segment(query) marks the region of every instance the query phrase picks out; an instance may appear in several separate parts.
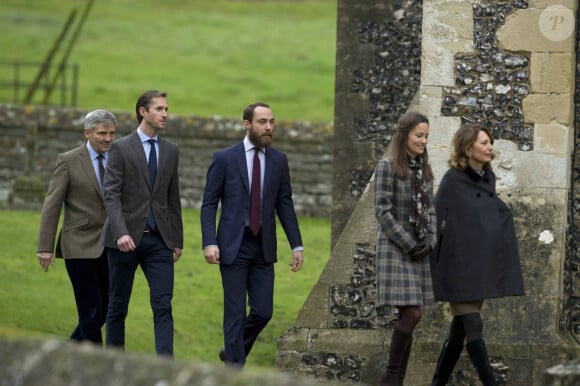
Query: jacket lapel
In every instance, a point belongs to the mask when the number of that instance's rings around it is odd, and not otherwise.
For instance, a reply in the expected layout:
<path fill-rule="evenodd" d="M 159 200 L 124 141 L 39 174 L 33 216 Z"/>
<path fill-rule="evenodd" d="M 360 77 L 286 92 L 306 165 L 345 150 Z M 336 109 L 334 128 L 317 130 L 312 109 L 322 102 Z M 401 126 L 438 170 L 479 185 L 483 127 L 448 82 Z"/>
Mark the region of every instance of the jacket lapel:
<path fill-rule="evenodd" d="M 264 197 L 266 194 L 267 188 L 269 187 L 271 180 L 273 165 L 274 160 L 273 162 L 272 152 L 270 148 L 265 148 L 265 168 L 263 185 L 262 190 L 262 196 Z"/>
<path fill-rule="evenodd" d="M 156 179 L 154 188 L 158 186 L 162 183 L 162 179 L 171 174 L 172 171 L 165 172 L 165 169 L 171 167 L 169 161 L 169 150 L 168 143 L 162 139 L 163 138 L 158 137 L 159 152 L 158 157 L 158 166 Z M 149 171 L 147 165 L 147 172 Z"/>
<path fill-rule="evenodd" d="M 130 140 L 131 142 L 131 148 L 134 152 L 134 156 L 138 161 L 139 166 L 144 176 L 150 190 L 154 190 L 153 189 L 150 178 L 148 166 L 147 162 L 147 158 L 144 151 L 143 145 L 136 130 L 131 136 Z"/>
<path fill-rule="evenodd" d="M 249 180 L 247 165 L 246 155 L 243 143 L 241 141 L 235 149 L 235 156 L 236 160 L 242 179 L 245 188 L 249 195 L 250 191 Z"/>
<path fill-rule="evenodd" d="M 102 191 L 98 180 L 96 175 L 92 161 L 90 157 L 90 153 L 86 147 L 86 142 L 80 147 L 79 156 L 79 161 L 88 179 L 98 193 L 98 194 L 102 196 Z"/>

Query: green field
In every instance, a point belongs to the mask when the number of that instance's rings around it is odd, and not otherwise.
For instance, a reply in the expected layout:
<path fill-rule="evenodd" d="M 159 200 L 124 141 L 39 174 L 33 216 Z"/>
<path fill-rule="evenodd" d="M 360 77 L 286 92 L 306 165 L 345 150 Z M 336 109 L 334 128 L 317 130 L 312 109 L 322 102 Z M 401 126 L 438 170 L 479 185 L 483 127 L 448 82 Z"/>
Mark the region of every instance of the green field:
<path fill-rule="evenodd" d="M 160 89 L 169 92 L 170 113 L 185 115 L 240 117 L 242 108 L 250 102 L 261 100 L 271 104 L 279 120 L 331 121 L 333 117 L 336 22 L 336 0 L 169 0 L 165 1 L 96 0 L 67 63 L 79 65 L 78 107 L 86 109 L 104 108 L 115 111 L 133 111 L 138 94 L 147 89 Z M 34 258 L 40 213 L 24 211 L 0 211 L 0 241 L 3 246 L 4 267 L 0 274 L 0 336 L 52 336 L 65 340 L 75 326 L 76 314 L 72 290 L 62 260 L 45 274 Z M 217 351 L 222 345 L 222 294 L 218 267 L 205 264 L 200 247 L 199 211 L 188 209 L 184 211 L 185 253 L 177 264 L 174 304 L 176 358 L 218 362 Z M 43 62 L 73 9 L 77 9 L 76 23 L 80 20 L 86 1 L 54 0 L 1 0 L 0 8 L 0 104 L 15 103 L 15 91 L 12 86 L 16 73 L 13 63 Z M 305 265 L 299 273 L 292 273 L 287 264 L 292 256 L 281 231 L 279 262 L 276 266 L 275 317 L 261 335 L 247 365 L 273 366 L 277 338 L 293 325 L 297 314 L 328 259 L 330 242 L 330 221 L 325 219 L 300 218 L 305 250 Z M 154 353 L 152 319 L 144 277 L 139 270 L 127 321 L 127 351 Z M 20 66 L 17 75 L 22 84 L 30 83 L 39 69 Z M 53 63 L 59 64 L 72 34 L 63 43 Z M 40 103 L 44 96 L 38 93 L 31 103 Z M 23 99 L 27 89 L 18 90 L 19 101 Z M 61 103 L 57 92 L 49 103 Z"/>
<path fill-rule="evenodd" d="M 336 0 L 172 0 L 164 1 L 142 0 L 96 0 L 67 63 L 79 65 L 78 106 L 86 109 L 102 108 L 118 111 L 133 111 L 138 94 L 147 89 L 162 89 L 169 93 L 170 113 L 185 115 L 240 117 L 243 106 L 260 99 L 271 104 L 279 120 L 329 121 L 333 120 L 336 25 Z M 1 0 L 0 8 L 0 103 L 13 103 L 14 91 L 10 84 L 14 78 L 13 62 L 42 62 L 59 35 L 71 11 L 76 7 L 78 11 L 75 23 L 80 21 L 86 1 L 54 0 Z M 31 82 L 38 69 L 21 67 L 18 75 L 22 83 Z M 59 64 L 77 24 L 74 24 L 53 61 Z M 56 93 L 49 101 L 53 104 L 61 103 Z M 40 94 L 32 102 L 41 102 L 44 98 Z M 27 91 L 20 89 L 20 101 Z"/>
<path fill-rule="evenodd" d="M 76 324 L 76 312 L 72 290 L 63 261 L 59 259 L 46 273 L 41 268 L 35 256 L 40 213 L 32 211 L 0 211 L 0 243 L 3 247 L 3 268 L 0 272 L 0 336 L 17 337 L 26 336 L 55 337 L 59 339 L 67 339 Z M 183 213 L 185 240 L 184 252 L 176 267 L 175 287 L 173 304 L 175 324 L 175 357 L 183 360 L 196 359 L 212 363 L 219 363 L 217 353 L 223 342 L 222 328 L 222 298 L 221 281 L 218 267 L 205 262 L 202 252 L 198 210 L 185 209 Z M 305 262 L 302 270 L 296 273 L 291 272 L 288 264 L 291 260 L 291 253 L 283 232 L 279 230 L 279 261 L 276 265 L 275 306 L 273 319 L 260 336 L 248 360 L 248 366 L 269 367 L 274 365 L 277 338 L 292 327 L 300 309 L 320 274 L 329 256 L 330 238 L 330 221 L 313 218 L 299 218 L 305 249 Z M 153 327 L 147 285 L 142 272 L 138 270 L 126 325 L 126 350 L 154 354 Z"/>

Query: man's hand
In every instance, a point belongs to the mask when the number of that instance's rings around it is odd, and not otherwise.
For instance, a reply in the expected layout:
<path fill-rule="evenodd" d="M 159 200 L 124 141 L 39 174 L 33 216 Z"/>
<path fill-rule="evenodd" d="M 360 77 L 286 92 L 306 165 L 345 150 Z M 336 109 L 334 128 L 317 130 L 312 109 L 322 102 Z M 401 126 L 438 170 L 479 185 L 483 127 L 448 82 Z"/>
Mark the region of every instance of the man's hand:
<path fill-rule="evenodd" d="M 37 256 L 39 263 L 45 272 L 47 272 L 49 267 L 50 266 L 54 266 L 54 253 L 48 252 L 39 252 L 38 251 Z"/>
<path fill-rule="evenodd" d="M 128 235 L 124 235 L 117 239 L 117 246 L 121 252 L 129 252 L 134 251 L 136 247 L 132 238 Z"/>
<path fill-rule="evenodd" d="M 219 247 L 214 245 L 212 245 L 204 248 L 204 257 L 207 263 L 212 264 L 219 264 L 220 262 L 220 254 Z"/>
<path fill-rule="evenodd" d="M 177 262 L 182 254 L 182 249 L 178 248 L 174 248 L 173 253 L 174 251 L 174 262 Z"/>
<path fill-rule="evenodd" d="M 303 251 L 293 251 L 292 254 L 292 263 L 289 264 L 293 272 L 296 272 L 300 270 L 302 266 L 304 258 L 303 255 Z"/>

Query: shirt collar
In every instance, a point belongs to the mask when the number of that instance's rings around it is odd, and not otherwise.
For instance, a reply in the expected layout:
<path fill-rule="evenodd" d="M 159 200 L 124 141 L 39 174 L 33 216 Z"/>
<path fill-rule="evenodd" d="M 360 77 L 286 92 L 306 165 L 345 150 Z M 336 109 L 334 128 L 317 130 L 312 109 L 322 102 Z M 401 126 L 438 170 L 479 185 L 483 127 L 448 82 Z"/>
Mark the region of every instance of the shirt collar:
<path fill-rule="evenodd" d="M 142 143 L 143 143 L 151 139 L 156 140 L 154 141 L 158 142 L 158 135 L 156 135 L 152 138 L 148 136 L 138 127 L 137 129 L 137 133 L 139 136 Z"/>
<path fill-rule="evenodd" d="M 91 160 L 95 159 L 98 157 L 99 153 L 93 149 L 89 142 L 87 140 L 86 147 L 89 153 L 90 157 Z M 106 160 L 106 153 L 104 153 L 103 156 Z"/>
<path fill-rule="evenodd" d="M 249 138 L 246 136 L 243 141 L 245 152 L 249 152 L 249 151 L 254 149 L 256 146 L 250 142 Z M 260 149 L 265 155 L 265 150 L 264 148 L 260 148 Z"/>

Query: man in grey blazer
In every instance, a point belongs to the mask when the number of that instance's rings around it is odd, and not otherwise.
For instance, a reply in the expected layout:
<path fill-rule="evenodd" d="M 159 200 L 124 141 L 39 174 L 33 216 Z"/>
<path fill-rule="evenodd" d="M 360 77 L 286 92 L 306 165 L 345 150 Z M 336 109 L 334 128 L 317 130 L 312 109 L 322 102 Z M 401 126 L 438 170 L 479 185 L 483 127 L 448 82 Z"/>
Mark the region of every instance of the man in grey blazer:
<path fill-rule="evenodd" d="M 54 264 L 54 257 L 63 258 L 74 292 L 78 318 L 78 324 L 69 338 L 80 341 L 89 341 L 102 345 L 101 329 L 105 322 L 108 300 L 108 272 L 107 257 L 99 239 L 106 215 L 102 195 L 102 171 L 107 161 L 107 152 L 115 136 L 117 122 L 113 114 L 104 110 L 95 110 L 85 115 L 84 134 L 87 141 L 78 147 L 58 156 L 45 199 L 42 211 L 37 250 L 37 258 L 44 271 L 48 271 L 49 266 Z M 64 220 L 57 239 L 58 222 L 64 204 Z"/>
<path fill-rule="evenodd" d="M 173 355 L 173 330 L 172 301 L 174 282 L 174 264 L 181 256 L 183 245 L 183 235 L 178 168 L 179 160 L 179 149 L 175 143 L 159 137 L 158 133 L 166 124 L 168 106 L 166 93 L 153 90 L 141 94 L 136 105 L 136 114 L 139 125 L 136 131 L 111 143 L 104 185 L 107 220 L 103 229 L 102 239 L 108 253 L 110 274 L 110 296 L 106 323 L 107 327 L 106 341 L 108 346 L 125 347 L 125 322 L 136 269 L 141 266 L 150 289 L 150 303 L 153 311 L 155 344 L 157 355 Z"/>
<path fill-rule="evenodd" d="M 259 102 L 247 106 L 243 113 L 243 124 L 246 130 L 246 136 L 243 141 L 215 153 L 208 171 L 201 212 L 201 226 L 205 261 L 211 264 L 220 264 L 224 301 L 223 329 L 224 333 L 224 348 L 219 351 L 219 357 L 229 365 L 240 367 L 244 365 L 252 347 L 259 334 L 273 316 L 274 264 L 277 260 L 276 214 L 283 227 L 292 250 L 291 270 L 295 272 L 301 269 L 303 261 L 303 252 L 301 236 L 293 203 L 287 155 L 271 147 L 275 119 L 272 111 L 267 104 Z M 216 234 L 216 213 L 221 201 L 220 219 Z M 246 295 L 250 309 L 246 315 Z M 251 200 L 255 192 L 255 201 Z"/>

